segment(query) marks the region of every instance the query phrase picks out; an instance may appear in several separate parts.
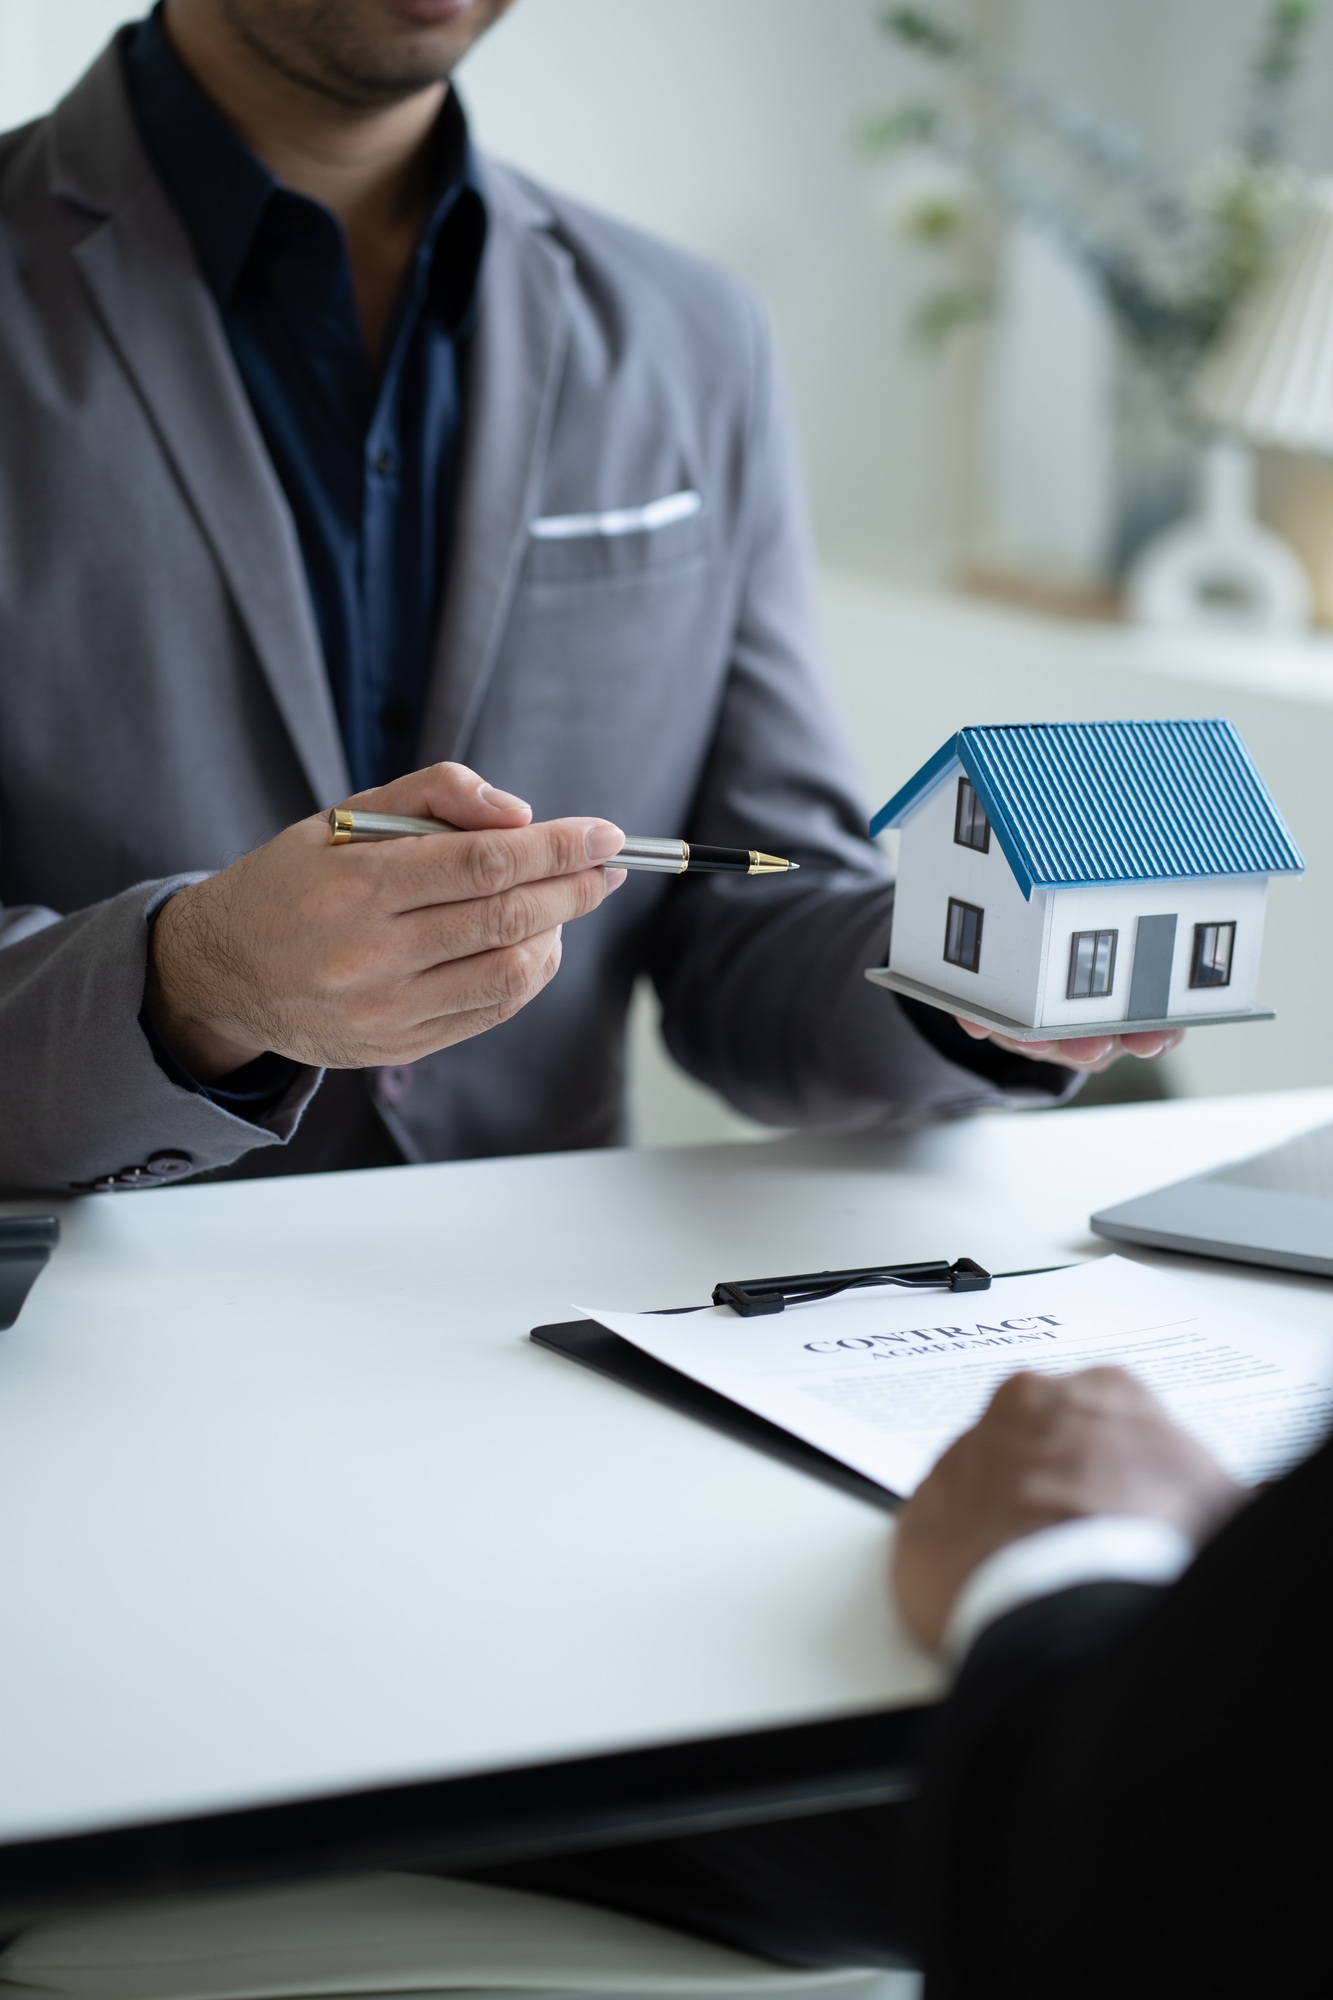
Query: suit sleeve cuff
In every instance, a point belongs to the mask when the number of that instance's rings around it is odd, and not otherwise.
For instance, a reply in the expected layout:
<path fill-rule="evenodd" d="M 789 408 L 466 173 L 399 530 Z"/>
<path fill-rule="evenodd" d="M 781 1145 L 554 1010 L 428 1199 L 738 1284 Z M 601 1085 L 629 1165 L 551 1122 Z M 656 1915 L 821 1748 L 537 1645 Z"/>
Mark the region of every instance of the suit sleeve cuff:
<path fill-rule="evenodd" d="M 958 1596 L 944 1634 L 943 1651 L 957 1665 L 985 1629 L 1021 1605 L 1084 1583 L 1118 1580 L 1164 1585 L 1174 1581 L 1191 1562 L 1195 1551 L 1187 1535 L 1169 1523 L 1146 1516 L 1108 1515 L 1070 1520 L 1026 1536 L 997 1551 L 974 1570 Z"/>
<path fill-rule="evenodd" d="M 226 1078 L 223 1082 L 210 1085 L 197 1080 L 179 1061 L 161 1035 L 145 1000 L 139 1014 L 139 1024 L 159 1067 L 174 1085 L 203 1097 L 220 1108 L 254 1122 L 277 1109 L 283 1098 L 309 1074 L 304 1067 L 275 1053 L 264 1054 Z"/>

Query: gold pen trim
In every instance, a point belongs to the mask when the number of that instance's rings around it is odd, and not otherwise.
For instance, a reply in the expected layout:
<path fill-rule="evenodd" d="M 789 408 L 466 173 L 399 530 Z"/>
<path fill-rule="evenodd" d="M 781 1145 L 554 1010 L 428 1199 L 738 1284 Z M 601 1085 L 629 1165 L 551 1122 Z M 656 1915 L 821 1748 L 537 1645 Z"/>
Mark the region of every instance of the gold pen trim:
<path fill-rule="evenodd" d="M 785 859 L 750 849 L 748 874 L 754 876 L 788 872 L 791 864 Z"/>
<path fill-rule="evenodd" d="M 690 848 L 688 842 L 681 840 L 682 857 L 678 872 L 682 874 L 688 871 L 690 859 Z"/>
<path fill-rule="evenodd" d="M 330 844 L 348 844 L 353 840 L 354 817 L 351 810 L 336 808 L 330 811 L 328 817 L 330 832 Z"/>

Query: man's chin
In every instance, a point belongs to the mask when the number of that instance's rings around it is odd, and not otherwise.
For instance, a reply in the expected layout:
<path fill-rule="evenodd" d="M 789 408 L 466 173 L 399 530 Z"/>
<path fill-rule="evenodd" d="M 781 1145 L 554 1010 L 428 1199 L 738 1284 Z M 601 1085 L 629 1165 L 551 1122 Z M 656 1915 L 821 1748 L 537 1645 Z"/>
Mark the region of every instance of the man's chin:
<path fill-rule="evenodd" d="M 380 46 L 379 78 L 366 77 L 366 83 L 426 85 L 447 75 L 483 33 L 507 8 L 510 0 L 373 0 L 372 12 L 378 12 L 388 30 Z"/>
<path fill-rule="evenodd" d="M 226 14 L 250 50 L 303 89 L 356 110 L 387 106 L 442 83 L 490 25 L 506 12 L 511 0 L 225 0 Z"/>

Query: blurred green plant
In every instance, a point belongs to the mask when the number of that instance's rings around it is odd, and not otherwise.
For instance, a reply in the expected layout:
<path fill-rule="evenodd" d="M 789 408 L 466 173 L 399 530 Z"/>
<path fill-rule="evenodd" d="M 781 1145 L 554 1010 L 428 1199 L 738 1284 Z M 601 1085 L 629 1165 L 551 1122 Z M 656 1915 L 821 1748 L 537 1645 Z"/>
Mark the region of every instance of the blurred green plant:
<path fill-rule="evenodd" d="M 969 86 L 976 115 L 966 118 L 929 102 L 911 101 L 866 122 L 861 135 L 869 152 L 916 166 L 906 174 L 895 220 L 910 240 L 952 259 L 960 274 L 930 291 L 912 312 L 907 328 L 912 341 L 932 350 L 994 310 L 995 291 L 975 273 L 993 233 L 994 206 L 1037 227 L 1090 276 L 1127 344 L 1179 408 L 1197 365 L 1219 337 L 1238 302 L 1263 275 L 1301 203 L 1307 179 L 1288 159 L 1292 104 L 1306 42 L 1323 0 L 1273 0 L 1250 63 L 1237 141 L 1179 185 L 1157 162 L 1140 133 L 1071 97 L 1039 87 L 986 46 L 920 7 L 894 6 L 880 20 L 896 42 L 952 72 Z"/>

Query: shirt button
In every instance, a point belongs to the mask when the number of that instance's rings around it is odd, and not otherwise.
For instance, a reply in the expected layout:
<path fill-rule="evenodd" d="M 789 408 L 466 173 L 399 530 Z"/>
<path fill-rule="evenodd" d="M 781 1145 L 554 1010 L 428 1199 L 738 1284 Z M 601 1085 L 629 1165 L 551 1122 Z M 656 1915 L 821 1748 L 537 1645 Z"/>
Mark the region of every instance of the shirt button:
<path fill-rule="evenodd" d="M 392 477 L 396 469 L 396 462 L 393 452 L 386 448 L 381 448 L 374 453 L 371 460 L 372 469 L 377 477 L 386 480 Z"/>
<path fill-rule="evenodd" d="M 192 1156 L 182 1152 L 164 1151 L 150 1155 L 146 1168 L 147 1175 L 160 1180 L 177 1178 L 190 1172 L 193 1166 Z"/>

